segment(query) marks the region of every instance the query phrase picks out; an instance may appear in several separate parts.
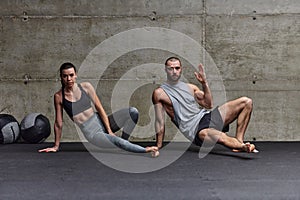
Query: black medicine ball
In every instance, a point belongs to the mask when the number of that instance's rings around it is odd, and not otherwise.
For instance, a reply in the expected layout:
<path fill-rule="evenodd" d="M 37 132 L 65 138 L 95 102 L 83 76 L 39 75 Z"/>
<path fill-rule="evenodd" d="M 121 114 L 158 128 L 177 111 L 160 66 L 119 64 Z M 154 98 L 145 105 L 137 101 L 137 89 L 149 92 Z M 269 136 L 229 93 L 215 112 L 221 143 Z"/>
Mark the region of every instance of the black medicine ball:
<path fill-rule="evenodd" d="M 13 143 L 16 142 L 19 137 L 20 133 L 20 127 L 18 122 L 12 115 L 6 114 L 0 114 L 0 143 L 3 144 Z"/>
<path fill-rule="evenodd" d="M 39 113 L 32 113 L 25 116 L 25 118 L 21 121 L 20 125 L 21 127 L 21 136 L 26 142 L 31 143 L 40 143 L 44 141 L 44 140 L 48 138 L 51 132 L 50 122 L 49 122 L 48 118 L 43 115 Z"/>

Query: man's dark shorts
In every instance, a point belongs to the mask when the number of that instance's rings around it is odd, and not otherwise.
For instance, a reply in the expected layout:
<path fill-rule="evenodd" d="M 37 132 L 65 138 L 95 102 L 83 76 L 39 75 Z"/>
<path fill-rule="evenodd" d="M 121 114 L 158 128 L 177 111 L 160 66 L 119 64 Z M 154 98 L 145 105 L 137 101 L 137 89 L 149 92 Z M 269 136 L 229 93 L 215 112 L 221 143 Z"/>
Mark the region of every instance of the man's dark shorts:
<path fill-rule="evenodd" d="M 208 113 L 203 116 L 198 125 L 197 132 L 197 133 L 193 142 L 195 144 L 198 146 L 201 146 L 203 141 L 199 138 L 198 133 L 202 130 L 207 128 L 211 128 L 224 132 L 228 132 L 229 130 L 229 126 L 228 124 L 225 128 L 224 125 L 221 115 L 219 111 L 217 106 L 215 109 Z"/>

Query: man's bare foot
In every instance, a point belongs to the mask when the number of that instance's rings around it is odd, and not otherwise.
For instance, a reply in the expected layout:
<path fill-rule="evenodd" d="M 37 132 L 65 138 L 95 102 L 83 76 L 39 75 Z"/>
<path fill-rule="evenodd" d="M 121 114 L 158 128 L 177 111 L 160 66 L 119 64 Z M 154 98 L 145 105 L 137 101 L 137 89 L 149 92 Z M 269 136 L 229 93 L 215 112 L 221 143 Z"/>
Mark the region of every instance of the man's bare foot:
<path fill-rule="evenodd" d="M 151 152 L 152 157 L 158 157 L 159 155 L 158 147 L 154 146 L 150 146 L 152 147 L 146 147 L 146 152 Z"/>
<path fill-rule="evenodd" d="M 251 144 L 248 142 L 244 144 L 242 148 L 243 150 L 249 153 L 254 152 L 252 153 L 256 153 L 259 152 L 255 149 L 255 145 L 253 144 Z"/>
<path fill-rule="evenodd" d="M 251 144 L 248 142 L 242 145 L 244 146 L 240 149 L 234 149 L 231 151 L 236 152 L 244 152 L 253 153 L 257 153 L 259 152 L 256 148 L 255 150 L 255 145 L 253 144 Z"/>

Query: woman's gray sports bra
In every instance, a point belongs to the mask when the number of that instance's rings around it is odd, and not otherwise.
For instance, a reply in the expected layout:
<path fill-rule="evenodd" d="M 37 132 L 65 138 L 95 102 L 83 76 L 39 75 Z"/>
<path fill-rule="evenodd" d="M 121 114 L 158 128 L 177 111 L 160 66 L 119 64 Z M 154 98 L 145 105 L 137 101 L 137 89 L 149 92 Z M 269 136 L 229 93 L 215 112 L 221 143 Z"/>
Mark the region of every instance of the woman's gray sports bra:
<path fill-rule="evenodd" d="M 75 102 L 72 102 L 66 99 L 65 98 L 64 89 L 62 89 L 62 91 L 63 103 L 62 101 L 63 107 L 64 109 L 71 119 L 73 120 L 73 116 L 74 116 L 92 107 L 91 104 L 91 100 L 90 98 L 84 90 L 80 84 L 78 84 L 79 87 L 81 91 L 81 96 L 79 100 Z"/>

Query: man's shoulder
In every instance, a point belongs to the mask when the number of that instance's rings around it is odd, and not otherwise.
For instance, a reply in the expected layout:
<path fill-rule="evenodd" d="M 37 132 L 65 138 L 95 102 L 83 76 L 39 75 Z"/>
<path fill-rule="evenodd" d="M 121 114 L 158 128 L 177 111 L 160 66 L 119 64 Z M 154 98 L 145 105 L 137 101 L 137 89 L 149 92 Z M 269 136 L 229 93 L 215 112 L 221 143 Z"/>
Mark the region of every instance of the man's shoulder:
<path fill-rule="evenodd" d="M 165 99 L 166 94 L 164 90 L 160 87 L 158 87 L 155 89 L 154 90 L 152 94 L 152 100 L 155 102 L 161 101 L 164 97 Z"/>
<path fill-rule="evenodd" d="M 185 83 L 191 88 L 197 87 L 195 84 L 191 83 Z"/>
<path fill-rule="evenodd" d="M 190 83 L 187 83 L 187 85 L 192 93 L 194 93 L 196 91 L 200 90 L 199 87 L 194 84 Z"/>
<path fill-rule="evenodd" d="M 155 88 L 153 92 L 153 95 L 158 95 L 162 93 L 165 93 L 163 89 L 163 87 L 162 89 L 159 85 L 159 87 Z"/>

